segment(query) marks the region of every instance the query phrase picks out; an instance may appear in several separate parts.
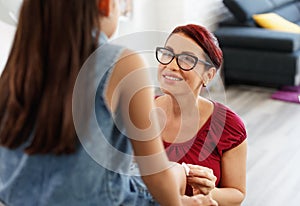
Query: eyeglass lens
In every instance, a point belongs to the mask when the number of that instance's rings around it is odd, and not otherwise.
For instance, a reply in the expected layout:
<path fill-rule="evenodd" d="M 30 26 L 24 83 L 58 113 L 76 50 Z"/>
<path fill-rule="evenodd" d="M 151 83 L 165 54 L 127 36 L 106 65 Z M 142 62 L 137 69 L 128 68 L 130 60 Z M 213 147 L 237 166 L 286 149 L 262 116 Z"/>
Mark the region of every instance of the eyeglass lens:
<path fill-rule="evenodd" d="M 194 68 L 198 60 L 196 59 L 198 58 L 191 55 L 185 54 L 180 54 L 176 55 L 171 51 L 165 48 L 157 48 L 156 55 L 157 60 L 162 64 L 166 65 L 169 64 L 176 56 L 176 61 L 179 67 L 184 70 L 190 70 Z"/>

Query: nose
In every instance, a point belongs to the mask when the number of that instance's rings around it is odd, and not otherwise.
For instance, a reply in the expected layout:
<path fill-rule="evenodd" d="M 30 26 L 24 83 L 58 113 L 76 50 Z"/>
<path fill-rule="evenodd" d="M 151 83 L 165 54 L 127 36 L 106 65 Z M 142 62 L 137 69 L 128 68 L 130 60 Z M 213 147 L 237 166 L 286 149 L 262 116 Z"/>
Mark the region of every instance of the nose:
<path fill-rule="evenodd" d="M 179 66 L 178 66 L 176 58 L 175 58 L 167 65 L 167 69 L 168 68 L 173 71 L 180 70 Z"/>

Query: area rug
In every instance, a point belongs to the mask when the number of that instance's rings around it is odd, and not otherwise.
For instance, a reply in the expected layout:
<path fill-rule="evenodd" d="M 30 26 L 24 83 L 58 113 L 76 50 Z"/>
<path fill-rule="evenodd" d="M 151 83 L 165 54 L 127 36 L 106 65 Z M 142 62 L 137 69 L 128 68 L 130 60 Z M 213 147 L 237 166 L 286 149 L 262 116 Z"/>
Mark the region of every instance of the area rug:
<path fill-rule="evenodd" d="M 271 98 L 274 99 L 283 101 L 296 103 L 300 104 L 300 85 L 298 86 L 284 86 L 279 89 L 279 90 L 272 94 Z"/>

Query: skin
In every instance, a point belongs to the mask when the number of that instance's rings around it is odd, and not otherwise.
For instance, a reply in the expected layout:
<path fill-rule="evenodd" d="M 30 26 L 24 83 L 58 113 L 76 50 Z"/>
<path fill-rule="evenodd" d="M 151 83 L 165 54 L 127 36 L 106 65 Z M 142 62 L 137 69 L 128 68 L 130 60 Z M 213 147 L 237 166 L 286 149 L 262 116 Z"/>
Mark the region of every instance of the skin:
<path fill-rule="evenodd" d="M 162 111 L 159 116 L 161 128 L 163 128 L 162 135 L 163 140 L 167 142 L 174 143 L 184 142 L 194 137 L 199 130 L 212 114 L 214 107 L 213 103 L 199 95 L 204 83 L 208 83 L 215 75 L 216 71 L 215 67 L 205 68 L 203 64 L 198 63 L 194 69 L 190 71 L 182 71 L 177 64 L 174 58 L 171 63 L 167 65 L 160 64 L 158 70 L 158 79 L 164 94 L 156 99 L 156 104 Z M 221 169 L 222 173 L 220 182 L 221 188 L 215 188 L 216 177 L 213 174 L 212 170 L 208 168 L 195 165 L 189 165 L 190 169 L 190 174 L 187 179 L 188 183 L 193 187 L 194 194 L 204 194 L 212 197 L 222 206 L 231 206 L 240 205 L 245 196 L 246 174 L 246 163 L 247 143 L 243 142 L 242 144 L 224 153 L 221 162 Z M 176 54 L 185 53 L 189 53 L 205 61 L 203 49 L 190 38 L 181 33 L 177 34 L 173 34 L 167 41 L 165 47 L 170 49 Z M 176 80 L 168 78 L 170 77 L 176 78 Z"/>
<path fill-rule="evenodd" d="M 130 99 L 129 108 L 122 104 L 121 108 L 124 118 L 125 126 L 131 141 L 136 159 L 144 181 L 150 192 L 157 201 L 162 205 L 168 205 L 172 206 L 181 205 L 215 206 L 218 204 L 210 197 L 199 194 L 193 197 L 188 197 L 183 195 L 185 190 L 186 178 L 184 170 L 182 166 L 176 163 L 169 162 L 164 150 L 160 135 L 155 112 L 149 119 L 149 115 L 155 106 L 153 99 L 154 94 L 153 89 L 148 87 L 141 89 L 143 85 L 151 85 L 147 71 L 140 70 L 146 66 L 142 59 L 138 54 L 134 54 L 130 51 L 126 50 L 121 55 L 114 68 L 106 90 L 106 100 L 112 112 L 116 110 L 117 106 L 120 101 L 125 102 Z M 103 32 L 110 38 L 116 29 L 119 12 L 118 1 L 110 0 L 109 15 L 101 19 L 101 27 Z M 149 129 L 145 136 L 152 134 L 142 139 L 137 133 L 139 129 Z M 156 156 L 145 162 L 143 158 L 138 157 L 154 155 Z M 160 168 L 154 173 L 149 173 L 149 168 Z M 131 97 L 130 91 L 138 91 Z M 131 78 L 131 74 L 135 75 Z M 136 108 L 144 108 L 141 110 Z"/>

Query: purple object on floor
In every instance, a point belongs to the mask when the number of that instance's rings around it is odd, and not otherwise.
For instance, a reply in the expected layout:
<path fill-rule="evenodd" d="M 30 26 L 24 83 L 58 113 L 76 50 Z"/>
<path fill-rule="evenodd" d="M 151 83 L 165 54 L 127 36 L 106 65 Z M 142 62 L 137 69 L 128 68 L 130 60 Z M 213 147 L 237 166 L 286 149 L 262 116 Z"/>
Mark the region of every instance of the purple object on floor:
<path fill-rule="evenodd" d="M 300 104 L 300 93 L 296 92 L 286 91 L 278 91 L 271 95 L 273 96 L 270 96 L 274 99 L 290 102 L 292 102 Z"/>
<path fill-rule="evenodd" d="M 280 100 L 283 101 L 291 102 L 300 104 L 300 85 L 296 86 L 282 86 L 280 90 L 273 93 L 271 97 L 274 99 Z"/>

